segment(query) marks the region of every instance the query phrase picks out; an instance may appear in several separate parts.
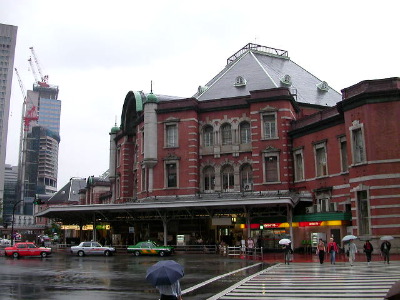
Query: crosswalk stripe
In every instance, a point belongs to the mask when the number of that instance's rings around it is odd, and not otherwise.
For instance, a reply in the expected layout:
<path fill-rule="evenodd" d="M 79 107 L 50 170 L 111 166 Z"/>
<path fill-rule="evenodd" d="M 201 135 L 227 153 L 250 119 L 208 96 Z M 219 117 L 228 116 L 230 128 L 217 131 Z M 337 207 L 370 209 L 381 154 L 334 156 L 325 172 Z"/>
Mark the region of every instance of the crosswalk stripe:
<path fill-rule="evenodd" d="M 393 283 L 400 279 L 400 261 L 393 261 L 390 265 L 386 265 L 379 262 L 372 263 L 368 265 L 365 263 L 357 263 L 352 267 L 346 263 L 333 265 L 327 264 L 322 265 L 315 263 L 293 263 L 289 265 L 278 264 L 251 276 L 213 297 L 208 300 L 222 299 L 227 300 L 280 299 L 288 300 L 293 299 L 356 299 L 383 299 Z"/>

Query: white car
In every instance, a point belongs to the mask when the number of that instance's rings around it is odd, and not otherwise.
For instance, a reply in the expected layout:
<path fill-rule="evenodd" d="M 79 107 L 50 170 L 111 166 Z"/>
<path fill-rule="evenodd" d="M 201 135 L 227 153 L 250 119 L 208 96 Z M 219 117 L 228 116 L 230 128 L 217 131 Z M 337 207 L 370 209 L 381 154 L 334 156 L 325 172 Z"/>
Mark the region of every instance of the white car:
<path fill-rule="evenodd" d="M 70 250 L 72 254 L 76 254 L 81 257 L 87 255 L 101 255 L 110 256 L 114 254 L 116 250 L 112 247 L 104 246 L 97 242 L 89 241 L 91 242 L 82 242 L 77 246 L 72 246 Z"/>
<path fill-rule="evenodd" d="M 7 239 L 0 238 L 0 245 L 3 246 L 7 246 L 11 245 L 11 241 Z"/>

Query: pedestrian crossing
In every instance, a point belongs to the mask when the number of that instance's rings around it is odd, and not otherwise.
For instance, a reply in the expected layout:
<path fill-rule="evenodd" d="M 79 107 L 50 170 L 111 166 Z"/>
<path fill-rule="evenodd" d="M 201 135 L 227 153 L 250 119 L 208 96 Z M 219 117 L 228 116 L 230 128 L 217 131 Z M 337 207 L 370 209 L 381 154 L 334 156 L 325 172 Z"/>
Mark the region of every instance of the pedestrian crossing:
<path fill-rule="evenodd" d="M 369 265 L 363 262 L 359 262 L 351 266 L 347 263 L 336 263 L 335 265 L 314 263 L 293 263 L 289 265 L 278 264 L 251 276 L 213 297 L 208 300 L 225 299 L 223 300 L 278 299 L 361 299 L 378 299 L 382 300 L 394 282 L 400 280 L 400 261 L 393 261 L 389 264 L 384 264 L 381 262 L 373 262 Z"/>

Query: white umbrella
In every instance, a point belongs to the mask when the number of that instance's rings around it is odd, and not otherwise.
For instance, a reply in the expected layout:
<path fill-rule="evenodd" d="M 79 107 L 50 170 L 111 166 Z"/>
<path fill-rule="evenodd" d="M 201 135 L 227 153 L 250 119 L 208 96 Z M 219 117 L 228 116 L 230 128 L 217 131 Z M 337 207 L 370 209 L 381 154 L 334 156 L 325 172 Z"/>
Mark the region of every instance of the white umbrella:
<path fill-rule="evenodd" d="M 357 239 L 357 237 L 353 235 L 347 235 L 343 237 L 342 240 L 343 241 L 347 241 Z"/>
<path fill-rule="evenodd" d="M 393 236 L 385 235 L 387 236 L 383 236 L 379 239 L 381 240 L 388 241 L 388 240 L 392 240 L 395 238 Z"/>
<path fill-rule="evenodd" d="M 279 242 L 280 245 L 287 245 L 291 243 L 290 239 L 284 238 L 285 239 L 281 239 Z"/>

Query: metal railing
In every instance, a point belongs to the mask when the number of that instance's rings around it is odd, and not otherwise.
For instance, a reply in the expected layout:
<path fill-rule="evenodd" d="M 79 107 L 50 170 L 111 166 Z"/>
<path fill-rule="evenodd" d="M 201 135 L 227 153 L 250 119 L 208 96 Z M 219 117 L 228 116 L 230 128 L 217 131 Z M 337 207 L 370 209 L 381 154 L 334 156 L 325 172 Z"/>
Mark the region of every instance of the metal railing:
<path fill-rule="evenodd" d="M 257 248 L 258 247 L 254 248 L 235 246 L 220 246 L 219 249 L 219 254 L 226 256 L 233 256 L 242 257 L 242 256 L 248 259 L 261 260 L 262 260 L 264 255 L 263 251 L 263 247 Z"/>

